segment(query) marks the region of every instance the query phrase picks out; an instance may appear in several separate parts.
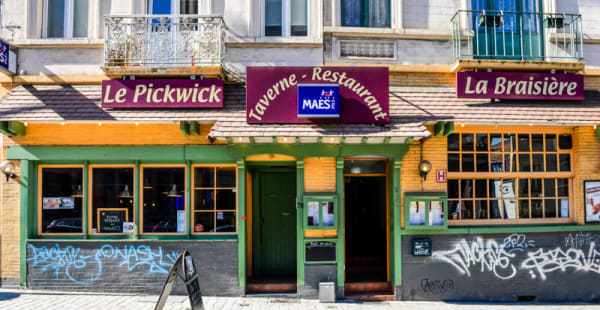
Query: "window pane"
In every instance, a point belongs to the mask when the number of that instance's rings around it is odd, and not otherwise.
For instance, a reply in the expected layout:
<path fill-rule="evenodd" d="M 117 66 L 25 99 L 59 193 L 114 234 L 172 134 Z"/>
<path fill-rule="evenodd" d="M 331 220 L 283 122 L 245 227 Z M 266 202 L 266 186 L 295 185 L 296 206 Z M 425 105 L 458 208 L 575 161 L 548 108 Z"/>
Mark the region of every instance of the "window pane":
<path fill-rule="evenodd" d="M 65 0 L 48 0 L 48 8 L 47 17 L 48 17 L 47 24 L 47 37 L 52 38 L 60 38 L 64 37 L 65 11 Z"/>
<path fill-rule="evenodd" d="M 519 218 L 529 218 L 529 201 L 527 200 L 519 200 Z"/>
<path fill-rule="evenodd" d="M 532 199 L 531 202 L 531 217 L 534 218 L 542 218 L 543 216 L 543 207 L 542 200 L 540 199 Z"/>
<path fill-rule="evenodd" d="M 502 213 L 500 207 L 500 202 L 497 200 L 492 200 L 488 203 L 490 203 L 490 218 L 493 219 L 501 219 L 502 217 Z"/>
<path fill-rule="evenodd" d="M 473 181 L 469 179 L 465 179 L 461 180 L 461 198 L 473 198 Z"/>
<path fill-rule="evenodd" d="M 542 180 L 540 179 L 531 179 L 530 182 L 530 191 L 531 197 L 542 197 Z"/>
<path fill-rule="evenodd" d="M 529 144 L 529 134 L 519 134 L 518 137 L 518 151 L 521 152 L 528 152 L 530 151 Z"/>
<path fill-rule="evenodd" d="M 475 197 L 478 198 L 487 198 L 487 180 L 485 179 L 477 179 L 479 180 L 475 180 Z"/>
<path fill-rule="evenodd" d="M 322 211 L 323 226 L 333 226 L 335 225 L 334 221 L 335 219 L 334 206 L 333 202 L 329 201 L 330 202 L 323 202 L 321 203 Z"/>
<path fill-rule="evenodd" d="M 350 26 L 361 27 L 361 0 L 343 0 L 343 10 L 342 26 Z"/>
<path fill-rule="evenodd" d="M 556 196 L 555 179 L 551 178 L 553 179 L 544 179 L 544 197 L 554 197 Z"/>
<path fill-rule="evenodd" d="M 542 134 L 533 134 L 531 135 L 532 143 L 532 150 L 535 152 L 540 152 L 544 150 L 543 142 L 544 142 Z"/>
<path fill-rule="evenodd" d="M 479 200 L 475 201 L 475 206 L 476 210 L 475 211 L 475 215 L 477 219 L 488 219 L 488 215 L 487 204 L 488 204 L 486 200 Z"/>
<path fill-rule="evenodd" d="M 531 171 L 530 158 L 530 154 L 519 154 L 519 172 L 529 172 Z"/>
<path fill-rule="evenodd" d="M 212 229 L 211 232 L 222 232 L 220 233 L 227 232 L 235 232 L 236 230 L 236 223 L 235 212 L 225 212 L 220 211 L 216 212 L 216 227 L 213 231 Z"/>
<path fill-rule="evenodd" d="M 215 213 L 213 212 L 195 212 L 194 232 L 209 232 L 214 231 L 214 217 Z"/>
<path fill-rule="evenodd" d="M 265 0 L 265 36 L 282 36 L 282 0 Z"/>
<path fill-rule="evenodd" d="M 449 201 L 449 218 L 455 220 L 459 219 L 458 218 L 459 210 L 459 201 Z"/>
<path fill-rule="evenodd" d="M 486 134 L 477 134 L 476 137 L 477 137 L 476 146 L 476 150 L 479 151 L 488 151 L 488 135 Z"/>
<path fill-rule="evenodd" d="M 516 154 L 508 154 L 504 155 L 504 160 L 505 172 L 515 172 L 517 171 L 517 167 Z"/>
<path fill-rule="evenodd" d="M 460 159 L 459 154 L 448 154 L 448 171 L 451 172 L 459 172 L 460 170 Z"/>
<path fill-rule="evenodd" d="M 216 193 L 216 209 L 219 210 L 235 210 L 236 208 L 236 194 L 234 190 L 228 189 L 225 189 L 221 190 L 217 190 Z"/>
<path fill-rule="evenodd" d="M 560 167 L 560 171 L 569 171 L 571 170 L 570 163 L 571 157 L 570 159 L 570 154 L 561 154 L 559 155 Z"/>
<path fill-rule="evenodd" d="M 440 226 L 444 224 L 444 203 L 441 201 L 431 201 L 430 204 L 429 221 L 429 225 L 434 226 Z"/>
<path fill-rule="evenodd" d="M 545 146 L 546 151 L 548 151 L 552 152 L 557 150 L 557 147 L 556 142 L 557 144 L 556 138 L 556 134 L 546 134 L 545 136 L 546 140 L 545 142 L 546 144 L 546 148 Z"/>
<path fill-rule="evenodd" d="M 214 197 L 214 190 L 195 190 L 195 199 L 194 197 L 195 210 L 215 210 Z"/>
<path fill-rule="evenodd" d="M 368 0 L 368 7 L 369 11 L 368 20 L 368 27 L 389 27 L 389 0 Z"/>
<path fill-rule="evenodd" d="M 516 152 L 516 139 L 515 134 L 505 134 L 503 135 L 504 139 L 504 152 Z"/>
<path fill-rule="evenodd" d="M 526 198 L 529 197 L 529 180 L 527 179 L 518 179 L 519 187 L 518 197 Z"/>
<path fill-rule="evenodd" d="M 448 135 L 448 143 L 447 147 L 448 151 L 459 151 L 460 149 L 460 135 L 455 133 Z"/>
<path fill-rule="evenodd" d="M 556 207 L 556 200 L 552 199 L 547 199 L 544 201 L 545 207 L 545 217 L 548 218 L 554 218 L 557 216 Z"/>
<path fill-rule="evenodd" d="M 152 233 L 165 232 L 176 232 L 180 233 L 185 232 L 185 168 L 143 168 L 143 222 L 142 224 L 144 232 Z"/>
<path fill-rule="evenodd" d="M 474 148 L 474 135 L 470 133 L 463 133 L 462 136 L 462 151 L 465 152 L 473 152 Z"/>
<path fill-rule="evenodd" d="M 425 223 L 425 202 L 423 201 L 411 201 L 410 203 L 409 218 L 409 224 L 412 225 L 424 225 Z"/>
<path fill-rule="evenodd" d="M 461 219 L 473 219 L 473 201 L 469 200 L 467 201 L 463 200 L 461 203 Z"/>
<path fill-rule="evenodd" d="M 215 169 L 212 167 L 203 167 L 201 168 L 195 168 L 194 187 L 200 187 L 205 188 L 214 187 L 214 178 L 215 180 L 214 171 Z"/>
<path fill-rule="evenodd" d="M 194 15 L 198 14 L 198 0 L 179 0 L 180 2 L 180 11 L 179 13 L 183 15 Z"/>
<path fill-rule="evenodd" d="M 447 186 L 448 194 L 448 198 L 452 199 L 453 198 L 459 198 L 459 191 L 458 180 L 448 180 Z"/>
<path fill-rule="evenodd" d="M 217 184 L 215 185 L 218 187 L 236 187 L 236 174 L 235 167 L 217 167 L 216 170 L 216 175 L 217 173 L 216 180 Z"/>
<path fill-rule="evenodd" d="M 386 174 L 386 164 L 387 164 L 385 160 L 346 160 L 344 163 L 344 173 L 352 174 L 363 173 L 367 173 L 371 174 L 375 173 Z"/>
<path fill-rule="evenodd" d="M 567 197 L 569 196 L 569 192 L 568 179 L 557 179 L 557 196 L 560 197 Z"/>
<path fill-rule="evenodd" d="M 291 0 L 291 12 L 290 10 L 291 18 L 291 36 L 307 36 L 307 0 Z"/>
<path fill-rule="evenodd" d="M 557 163 L 557 158 L 556 154 L 546 154 L 546 171 L 553 172 L 558 170 Z"/>
<path fill-rule="evenodd" d="M 534 172 L 543 172 L 544 170 L 544 158 L 543 154 L 533 154 L 532 157 L 532 167 Z M 522 155 L 521 153 L 520 156 Z"/>
<path fill-rule="evenodd" d="M 516 219 L 516 200 L 503 200 L 504 208 L 504 217 L 508 219 Z"/>
<path fill-rule="evenodd" d="M 473 154 L 462 154 L 462 171 L 465 172 L 473 172 L 474 170 L 474 158 Z"/>
<path fill-rule="evenodd" d="M 570 150 L 572 147 L 572 138 L 570 134 L 564 134 L 559 136 L 559 148 L 562 150 Z"/>
<path fill-rule="evenodd" d="M 73 37 L 88 37 L 88 0 L 74 0 L 73 33 Z"/>
<path fill-rule="evenodd" d="M 319 211 L 319 202 L 317 201 L 310 201 L 308 202 L 307 211 L 307 225 L 310 226 L 319 226 L 320 221 L 319 220 L 320 216 Z"/>
<path fill-rule="evenodd" d="M 491 163 L 490 164 L 491 172 L 501 172 L 503 171 L 502 166 L 502 153 L 491 153 L 490 155 L 490 159 Z"/>
<path fill-rule="evenodd" d="M 499 179 L 490 179 L 489 182 L 489 197 L 492 198 L 501 198 L 502 192 L 501 180 Z"/>
<path fill-rule="evenodd" d="M 133 217 L 134 213 L 133 206 L 133 194 L 134 190 L 133 183 L 133 168 L 93 168 L 92 173 L 92 209 L 91 216 L 92 232 L 107 233 L 123 233 L 123 222 L 133 222 Z M 100 227 L 97 226 L 100 221 Z"/>
<path fill-rule="evenodd" d="M 83 196 L 82 194 L 83 168 L 43 168 L 41 177 L 42 187 L 42 233 L 82 233 L 82 202 Z"/>
<path fill-rule="evenodd" d="M 569 216 L 569 200 L 567 199 L 559 199 L 560 205 L 560 216 L 563 218 L 568 218 Z"/>
<path fill-rule="evenodd" d="M 501 134 L 490 134 L 490 150 L 493 152 L 502 152 L 502 141 Z"/>
<path fill-rule="evenodd" d="M 488 159 L 488 155 L 487 153 L 485 154 L 478 154 L 476 155 L 477 161 L 477 171 L 480 172 L 489 172 L 489 164 Z"/>

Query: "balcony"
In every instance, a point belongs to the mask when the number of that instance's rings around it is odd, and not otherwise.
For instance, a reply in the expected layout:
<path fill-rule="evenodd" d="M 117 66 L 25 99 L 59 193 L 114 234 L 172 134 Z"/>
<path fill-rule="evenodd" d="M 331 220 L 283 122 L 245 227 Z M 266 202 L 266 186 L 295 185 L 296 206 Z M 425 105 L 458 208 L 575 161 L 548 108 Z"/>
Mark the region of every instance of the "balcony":
<path fill-rule="evenodd" d="M 222 64 L 225 48 L 224 41 L 225 25 L 221 16 L 177 15 L 106 15 L 104 26 L 104 72 L 110 76 L 135 75 L 209 75 L 222 75 Z"/>
<path fill-rule="evenodd" d="M 519 12 L 459 10 L 451 20 L 451 24 L 453 36 L 453 71 L 468 70 L 479 68 L 485 68 L 508 70 L 547 71 L 551 70 L 575 72 L 583 69 L 583 36 L 581 14 L 567 14 Z"/>

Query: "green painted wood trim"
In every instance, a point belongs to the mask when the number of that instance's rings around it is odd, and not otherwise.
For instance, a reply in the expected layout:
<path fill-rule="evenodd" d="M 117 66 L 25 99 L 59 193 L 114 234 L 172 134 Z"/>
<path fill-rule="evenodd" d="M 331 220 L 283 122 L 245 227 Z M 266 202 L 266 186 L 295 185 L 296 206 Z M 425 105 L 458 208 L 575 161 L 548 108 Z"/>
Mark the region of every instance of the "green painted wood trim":
<path fill-rule="evenodd" d="M 232 143 L 232 138 L 231 137 L 227 137 L 225 138 L 227 143 L 230 144 Z"/>
<path fill-rule="evenodd" d="M 595 131 L 595 136 L 598 137 L 600 137 L 600 126 L 598 125 L 593 125 L 595 126 L 594 133 Z"/>
<path fill-rule="evenodd" d="M 402 275 L 401 246 L 402 246 L 401 237 L 401 182 L 400 182 L 402 162 L 401 160 L 394 160 L 392 165 L 392 182 L 393 186 L 392 191 L 392 234 L 392 265 L 391 263 L 392 275 L 391 279 L 393 285 L 399 286 L 402 282 Z"/>
<path fill-rule="evenodd" d="M 8 123 L 8 127 L 9 131 L 13 132 L 17 135 L 20 135 L 25 136 L 26 134 L 26 127 L 24 123 L 23 122 L 15 121 L 9 121 Z"/>
<path fill-rule="evenodd" d="M 361 142 L 363 144 L 367 144 L 368 138 L 366 137 L 362 137 Z"/>
<path fill-rule="evenodd" d="M 337 195 L 333 195 L 330 193 L 321 194 L 311 193 L 304 193 L 304 196 L 302 205 L 305 206 L 302 214 L 304 229 L 307 230 L 313 230 L 334 229 L 337 231 L 338 220 L 337 220 L 339 212 L 338 199 Z M 317 201 L 319 206 L 318 213 L 321 217 L 323 210 L 322 202 L 332 202 L 334 206 L 334 222 L 332 226 L 323 226 L 323 219 L 319 220 L 319 226 L 308 226 L 308 211 L 307 206 L 309 201 Z"/>
<path fill-rule="evenodd" d="M 191 121 L 189 122 L 190 126 L 190 131 L 193 135 L 198 136 L 200 135 L 200 126 L 198 122 L 196 121 Z"/>
<path fill-rule="evenodd" d="M 18 179 L 20 183 L 20 287 L 26 287 L 26 278 L 27 272 L 26 265 L 27 243 L 30 233 L 30 202 L 31 194 L 29 188 L 30 176 L 34 171 L 36 169 L 32 169 L 32 163 L 27 160 L 22 160 L 20 163 L 21 175 Z M 13 182 L 16 180 L 9 180 L 9 182 Z"/>
<path fill-rule="evenodd" d="M 251 144 L 254 144 L 255 142 L 255 138 L 253 137 L 249 137 L 249 140 Z"/>
<path fill-rule="evenodd" d="M 445 129 L 445 123 L 442 121 L 440 121 L 436 123 L 434 127 L 434 135 L 437 136 L 441 135 L 444 133 Z"/>
<path fill-rule="evenodd" d="M 413 193 L 409 192 L 404 194 L 404 206 L 405 230 L 417 230 L 421 231 L 426 230 L 430 231 L 435 230 L 443 230 L 447 229 L 447 216 L 448 212 L 446 211 L 448 204 L 447 196 L 446 193 L 432 192 L 431 193 L 423 192 Z M 425 211 L 424 225 L 410 225 L 410 209 L 408 206 L 414 201 L 421 201 L 426 203 L 424 213 Z M 442 225 L 436 226 L 429 225 L 430 205 L 432 201 L 442 201 L 444 208 L 444 220 Z"/>
<path fill-rule="evenodd" d="M 134 177 L 134 193 L 133 197 L 134 203 L 134 235 L 135 239 L 139 239 L 140 227 L 140 201 L 139 197 L 140 189 L 140 162 L 135 160 Z"/>
<path fill-rule="evenodd" d="M 445 230 L 441 231 L 432 230 L 428 231 L 403 231 L 402 234 L 407 235 L 421 235 L 425 233 L 433 235 L 443 235 L 466 234 L 485 234 L 526 233 L 540 233 L 563 232 L 595 231 L 600 231 L 600 225 L 583 225 L 571 224 L 567 225 L 561 224 L 553 225 L 549 224 L 547 225 L 529 225 L 525 226 L 513 225 L 502 226 L 460 227 L 451 227 Z"/>
<path fill-rule="evenodd" d="M 186 177 L 186 181 L 185 202 L 186 222 L 185 224 L 187 237 L 190 238 L 191 234 L 191 218 L 194 214 L 192 211 L 194 206 L 191 205 L 192 181 L 191 174 L 192 176 L 192 170 L 191 161 L 188 160 L 186 163 L 187 172 Z"/>
<path fill-rule="evenodd" d="M 189 122 L 185 121 L 180 121 L 180 129 L 181 131 L 185 136 L 189 136 L 190 134 L 190 126 Z"/>
<path fill-rule="evenodd" d="M 322 142 L 322 137 L 318 137 L 317 142 L 319 144 L 323 143 Z"/>
<path fill-rule="evenodd" d="M 345 231 L 344 222 L 344 213 L 345 209 L 344 202 L 344 175 L 343 177 L 344 160 L 343 156 L 336 158 L 336 189 L 338 200 L 338 204 L 337 230 L 338 234 L 336 248 L 337 274 L 337 283 L 338 287 L 343 287 L 345 283 L 345 259 L 344 255 L 345 251 L 344 246 Z"/>
<path fill-rule="evenodd" d="M 88 209 L 89 193 L 88 189 L 89 185 L 89 176 L 90 178 L 89 169 L 89 163 L 85 160 L 83 168 L 83 192 L 82 190 L 83 197 L 82 206 L 83 210 L 82 215 L 82 221 L 83 225 L 82 226 L 83 238 L 86 239 L 89 237 L 88 227 L 89 219 L 88 221 L 89 215 Z"/>
<path fill-rule="evenodd" d="M 392 158 L 401 159 L 408 150 L 407 144 L 309 144 L 267 144 L 239 145 L 235 144 L 227 146 L 231 152 L 231 156 L 237 159 L 242 159 L 248 156 L 266 154 L 282 154 L 296 157 L 297 159 L 307 157 L 344 157 L 364 155 L 377 155 Z"/>
<path fill-rule="evenodd" d="M 15 135 L 15 132 L 11 131 L 9 128 L 9 122 L 7 121 L 0 121 L 0 132 L 1 132 L 9 136 L 9 137 Z"/>
<path fill-rule="evenodd" d="M 446 122 L 444 131 L 444 135 L 447 136 L 448 136 L 453 133 L 454 129 L 454 122 L 452 121 L 448 122 Z"/>
<path fill-rule="evenodd" d="M 245 287 L 247 282 L 246 275 L 247 274 L 246 269 L 247 260 L 246 253 L 247 244 L 246 223 L 246 169 L 244 160 L 237 160 L 237 167 L 238 189 L 237 193 L 238 205 L 238 233 L 239 237 L 238 242 L 238 282 L 240 287 Z"/>
<path fill-rule="evenodd" d="M 297 285 L 304 285 L 305 281 L 304 274 L 305 254 L 304 249 L 304 242 L 303 209 L 306 207 L 303 205 L 304 195 L 304 163 L 303 159 L 301 159 L 296 161 L 296 182 L 297 190 L 296 207 L 297 233 L 296 239 L 297 245 L 296 249 L 297 253 Z"/>
<path fill-rule="evenodd" d="M 389 144 L 391 140 L 391 137 L 385 137 L 383 143 L 385 144 Z"/>

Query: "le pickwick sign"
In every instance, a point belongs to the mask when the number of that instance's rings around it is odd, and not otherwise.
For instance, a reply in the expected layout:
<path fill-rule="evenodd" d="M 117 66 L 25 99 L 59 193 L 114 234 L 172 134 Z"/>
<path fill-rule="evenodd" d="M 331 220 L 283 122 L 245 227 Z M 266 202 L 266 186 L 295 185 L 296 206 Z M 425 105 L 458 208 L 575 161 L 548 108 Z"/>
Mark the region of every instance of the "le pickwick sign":
<path fill-rule="evenodd" d="M 246 113 L 247 112 L 247 123 L 389 123 L 389 85 L 388 68 L 352 67 L 272 67 L 247 67 Z M 325 84 L 339 85 L 339 118 L 298 118 L 298 88 L 299 84 Z"/>
<path fill-rule="evenodd" d="M 215 79 L 194 80 L 174 79 L 148 79 L 144 80 L 102 80 L 102 108 L 109 108 L 218 108 L 223 107 L 223 81 Z"/>
<path fill-rule="evenodd" d="M 546 100 L 584 100 L 584 82 L 583 75 L 573 74 L 518 73 L 519 72 L 457 72 L 456 78 L 457 92 L 457 98 L 486 98 L 509 99 Z"/>

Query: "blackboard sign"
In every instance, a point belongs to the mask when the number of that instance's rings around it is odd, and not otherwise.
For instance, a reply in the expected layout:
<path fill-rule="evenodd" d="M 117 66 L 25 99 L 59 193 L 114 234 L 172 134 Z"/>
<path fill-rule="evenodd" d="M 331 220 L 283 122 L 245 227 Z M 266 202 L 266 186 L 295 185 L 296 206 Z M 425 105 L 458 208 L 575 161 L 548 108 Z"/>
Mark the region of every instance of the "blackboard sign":
<path fill-rule="evenodd" d="M 431 239 L 427 238 L 415 238 L 417 239 L 412 239 L 412 255 L 415 256 L 431 256 L 432 252 L 432 243 Z"/>
<path fill-rule="evenodd" d="M 99 208 L 97 212 L 98 212 L 98 232 L 105 233 L 123 233 L 123 223 L 127 221 L 128 215 L 128 209 Z"/>
<path fill-rule="evenodd" d="M 204 310 L 201 292 L 198 277 L 197 270 L 192 257 L 186 249 L 176 260 L 169 270 L 169 272 L 154 310 L 162 310 L 170 293 L 171 293 L 174 282 L 177 277 L 184 281 L 188 294 L 191 306 L 191 310 Z"/>
<path fill-rule="evenodd" d="M 306 243 L 305 248 L 305 253 L 306 261 L 310 262 L 319 261 L 336 261 L 336 243 L 328 241 L 314 241 Z"/>

